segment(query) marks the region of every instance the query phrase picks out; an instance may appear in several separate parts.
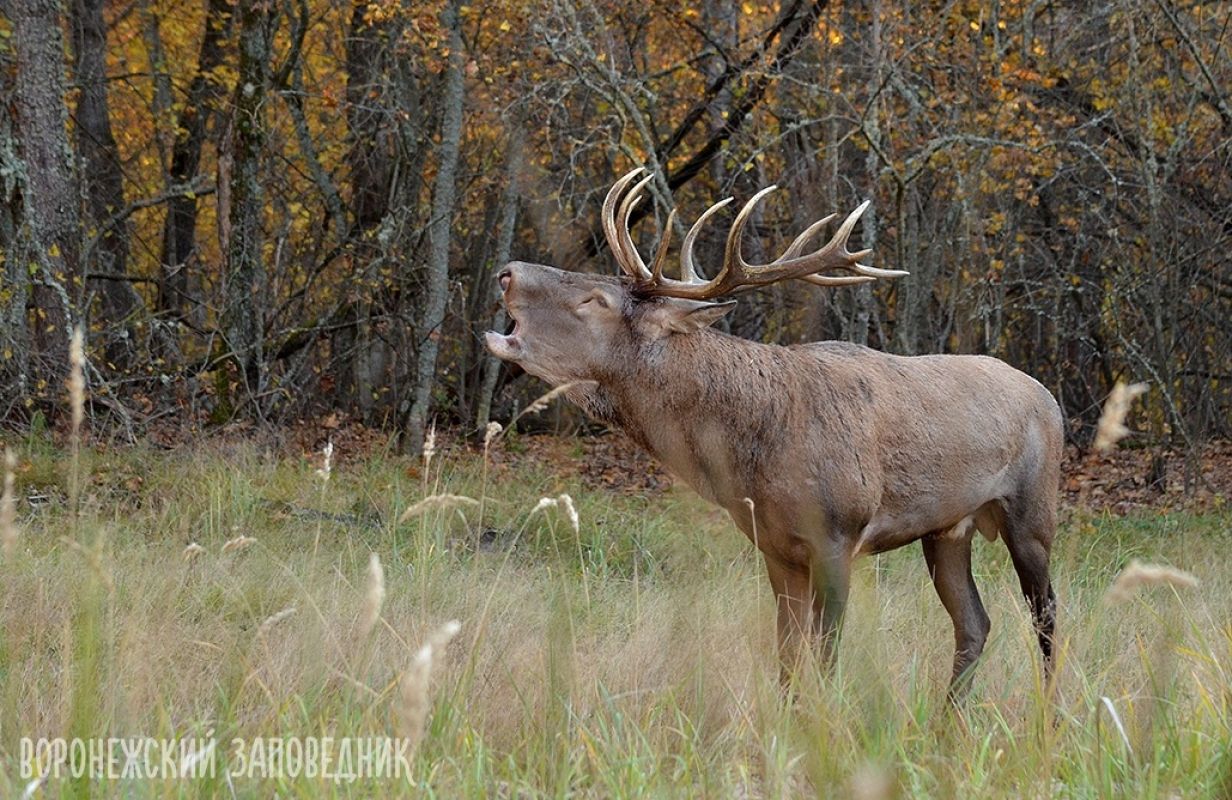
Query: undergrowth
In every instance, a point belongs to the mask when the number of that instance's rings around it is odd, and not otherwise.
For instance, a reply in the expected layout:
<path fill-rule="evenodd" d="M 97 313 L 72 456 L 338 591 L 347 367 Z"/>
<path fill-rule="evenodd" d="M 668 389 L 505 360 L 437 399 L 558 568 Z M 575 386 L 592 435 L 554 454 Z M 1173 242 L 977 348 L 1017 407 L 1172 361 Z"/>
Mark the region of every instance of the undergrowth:
<path fill-rule="evenodd" d="M 1118 518 L 1073 514 L 1057 536 L 1052 568 L 1060 607 L 1060 669 L 1055 692 L 1042 685 L 1033 634 L 1005 548 L 980 540 L 975 549 L 976 578 L 994 623 L 967 703 L 955 712 L 945 701 L 953 634 L 915 546 L 859 562 L 836 670 L 809 669 L 790 698 L 778 690 L 771 596 L 752 548 L 723 515 L 683 489 L 650 499 L 591 491 L 557 472 L 497 469 L 482 454 L 440 453 L 426 466 L 393 456 L 283 459 L 246 445 L 184 452 L 84 449 L 77 458 L 33 437 L 10 442 L 16 456 L 14 546 L 0 564 L 0 795 L 166 797 L 546 796 L 1159 797 L 1227 796 L 1232 787 L 1228 707 L 1232 697 L 1231 515 L 1175 513 Z M 346 782 L 304 777 L 132 781 L 46 780 L 35 788 L 18 773 L 21 737 L 204 737 L 217 737 L 224 765 L 232 738 L 400 735 L 414 741 L 410 779 Z M 1134 559 L 1173 565 L 1197 576 L 1196 588 L 1145 585 L 1117 603 L 1107 593 L 1120 571 Z"/>

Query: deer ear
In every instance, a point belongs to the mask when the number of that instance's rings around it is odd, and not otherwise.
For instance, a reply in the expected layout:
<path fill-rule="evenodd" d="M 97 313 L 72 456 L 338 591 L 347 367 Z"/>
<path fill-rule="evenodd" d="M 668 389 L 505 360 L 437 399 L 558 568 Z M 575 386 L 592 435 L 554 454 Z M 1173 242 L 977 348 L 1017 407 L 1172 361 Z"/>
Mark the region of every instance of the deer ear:
<path fill-rule="evenodd" d="M 715 303 L 675 298 L 661 298 L 649 311 L 646 318 L 654 331 L 660 336 L 665 336 L 675 333 L 687 334 L 709 326 L 721 318 L 736 305 L 735 301 Z"/>

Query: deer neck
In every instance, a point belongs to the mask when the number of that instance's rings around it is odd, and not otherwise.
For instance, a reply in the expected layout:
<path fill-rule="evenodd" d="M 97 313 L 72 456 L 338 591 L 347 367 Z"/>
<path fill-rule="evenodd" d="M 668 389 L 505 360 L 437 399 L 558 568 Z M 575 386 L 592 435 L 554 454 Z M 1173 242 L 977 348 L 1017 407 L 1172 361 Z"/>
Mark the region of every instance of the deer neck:
<path fill-rule="evenodd" d="M 625 368 L 601 381 L 595 391 L 601 418 L 616 425 L 703 496 L 724 506 L 741 505 L 755 491 L 752 482 L 761 456 L 774 445 L 769 440 L 785 429 L 787 410 L 779 365 L 782 349 L 750 342 L 706 329 L 689 335 L 677 335 L 642 347 Z"/>

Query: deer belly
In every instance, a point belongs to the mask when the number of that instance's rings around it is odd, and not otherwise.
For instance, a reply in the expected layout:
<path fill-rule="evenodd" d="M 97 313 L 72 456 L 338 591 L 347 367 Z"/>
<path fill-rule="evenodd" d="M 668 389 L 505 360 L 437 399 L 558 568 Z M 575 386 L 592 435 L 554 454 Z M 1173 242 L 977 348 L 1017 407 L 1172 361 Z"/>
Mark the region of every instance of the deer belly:
<path fill-rule="evenodd" d="M 971 534 L 973 527 L 991 541 L 995 539 L 1000 528 L 998 520 L 999 506 L 997 500 L 988 500 L 970 509 L 965 513 L 931 514 L 919 509 L 902 514 L 880 513 L 862 529 L 854 550 L 855 555 L 879 553 L 898 548 L 930 534 L 953 539 L 963 539 Z"/>

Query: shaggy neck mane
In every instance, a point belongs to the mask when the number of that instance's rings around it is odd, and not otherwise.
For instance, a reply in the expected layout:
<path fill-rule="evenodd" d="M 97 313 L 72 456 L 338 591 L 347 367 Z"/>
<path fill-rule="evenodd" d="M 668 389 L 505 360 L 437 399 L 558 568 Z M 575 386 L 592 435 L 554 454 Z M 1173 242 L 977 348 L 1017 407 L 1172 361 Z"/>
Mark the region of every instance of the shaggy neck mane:
<path fill-rule="evenodd" d="M 756 343 L 706 329 L 689 334 L 674 335 L 643 346 L 621 361 L 623 366 L 600 378 L 596 384 L 569 395 L 591 417 L 616 426 L 679 475 L 686 478 L 720 469 L 729 473 L 747 474 L 757 469 L 760 454 L 776 446 L 789 428 L 790 403 L 785 384 L 791 380 L 790 349 Z"/>

